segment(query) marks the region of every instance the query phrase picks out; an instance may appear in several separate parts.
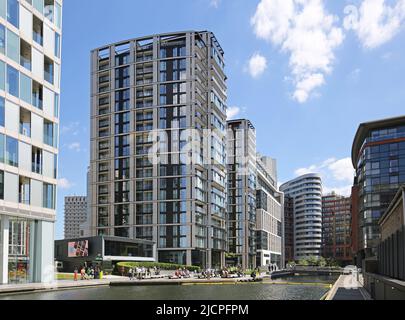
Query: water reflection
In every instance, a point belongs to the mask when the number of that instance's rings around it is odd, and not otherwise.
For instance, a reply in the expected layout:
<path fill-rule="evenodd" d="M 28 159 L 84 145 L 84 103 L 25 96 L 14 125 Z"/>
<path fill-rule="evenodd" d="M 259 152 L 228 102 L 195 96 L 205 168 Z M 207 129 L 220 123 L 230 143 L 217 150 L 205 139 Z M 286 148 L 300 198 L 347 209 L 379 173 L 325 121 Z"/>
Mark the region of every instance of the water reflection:
<path fill-rule="evenodd" d="M 11 296 L 7 297 L 0 297 L 0 299 L 37 300 L 319 300 L 329 290 L 325 284 L 331 284 L 337 279 L 332 277 L 297 277 L 277 280 L 280 284 L 267 284 L 263 283 L 249 284 L 204 285 L 167 286 L 117 287 L 104 287 L 87 289 L 71 290 L 56 292 L 37 293 Z M 302 283 L 295 285 L 289 285 L 281 284 L 283 282 L 287 282 Z"/>

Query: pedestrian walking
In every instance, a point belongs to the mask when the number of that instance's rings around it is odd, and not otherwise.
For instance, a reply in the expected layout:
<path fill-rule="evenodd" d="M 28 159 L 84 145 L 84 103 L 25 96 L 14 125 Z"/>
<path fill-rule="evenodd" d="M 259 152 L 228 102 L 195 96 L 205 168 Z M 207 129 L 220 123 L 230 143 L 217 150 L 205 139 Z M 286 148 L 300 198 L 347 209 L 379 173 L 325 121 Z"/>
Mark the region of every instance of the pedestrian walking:
<path fill-rule="evenodd" d="M 74 281 L 77 281 L 78 279 L 78 269 L 76 266 L 74 269 Z"/>

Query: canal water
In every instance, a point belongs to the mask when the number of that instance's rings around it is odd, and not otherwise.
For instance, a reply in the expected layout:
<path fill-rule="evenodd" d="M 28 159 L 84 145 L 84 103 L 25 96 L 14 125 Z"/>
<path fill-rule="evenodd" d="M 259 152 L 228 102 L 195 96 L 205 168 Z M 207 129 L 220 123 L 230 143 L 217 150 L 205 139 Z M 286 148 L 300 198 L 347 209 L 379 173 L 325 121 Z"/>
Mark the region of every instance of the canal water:
<path fill-rule="evenodd" d="M 161 286 L 105 287 L 59 291 L 26 294 L 7 296 L 0 296 L 0 300 L 318 300 L 328 292 L 327 284 L 332 284 L 338 279 L 335 277 L 321 276 L 315 277 L 306 277 L 300 277 L 284 278 L 276 281 L 281 284 L 252 283 L 238 284 L 210 285 L 185 285 Z M 287 285 L 281 282 L 287 282 L 294 283 Z"/>

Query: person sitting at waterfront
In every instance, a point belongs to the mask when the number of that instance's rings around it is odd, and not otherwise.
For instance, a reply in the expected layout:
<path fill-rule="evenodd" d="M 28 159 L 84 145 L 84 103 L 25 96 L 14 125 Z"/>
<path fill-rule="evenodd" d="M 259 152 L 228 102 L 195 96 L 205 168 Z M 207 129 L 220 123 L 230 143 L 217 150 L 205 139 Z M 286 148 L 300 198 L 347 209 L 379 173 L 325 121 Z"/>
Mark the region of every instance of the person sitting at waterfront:
<path fill-rule="evenodd" d="M 83 266 L 80 271 L 81 275 L 81 280 L 85 280 L 85 269 Z"/>

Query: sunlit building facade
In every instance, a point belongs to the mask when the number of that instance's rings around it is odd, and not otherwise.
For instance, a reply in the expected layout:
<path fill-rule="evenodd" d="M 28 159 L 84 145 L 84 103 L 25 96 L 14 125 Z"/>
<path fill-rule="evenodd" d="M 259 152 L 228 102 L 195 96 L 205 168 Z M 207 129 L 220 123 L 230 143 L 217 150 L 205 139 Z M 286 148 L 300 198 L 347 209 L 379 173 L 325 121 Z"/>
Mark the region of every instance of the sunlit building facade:
<path fill-rule="evenodd" d="M 159 262 L 195 265 L 206 267 L 222 267 L 225 262 L 226 240 L 226 134 L 226 104 L 227 94 L 224 53 L 213 33 L 205 31 L 182 32 L 154 35 L 107 45 L 92 51 L 91 58 L 91 147 L 90 188 L 91 234 L 151 240 L 157 244 Z"/>
<path fill-rule="evenodd" d="M 278 190 L 277 183 L 277 169 L 276 160 L 257 154 L 257 180 L 256 203 L 256 267 L 271 267 L 279 269 L 283 269 L 285 264 L 284 249 L 284 197 L 283 193 Z"/>
<path fill-rule="evenodd" d="M 337 262 L 342 266 L 351 265 L 353 259 L 352 255 L 351 232 L 351 197 L 345 197 L 332 193 L 322 197 L 322 256 L 325 258 L 331 259 Z"/>
<path fill-rule="evenodd" d="M 293 198 L 294 222 L 294 259 L 298 260 L 310 257 L 320 257 L 322 248 L 322 182 L 320 174 L 307 174 L 290 181 L 282 185 L 280 189 L 286 196 Z"/>
<path fill-rule="evenodd" d="M 51 282 L 54 278 L 54 226 L 56 218 L 55 206 L 57 179 L 61 55 L 62 21 L 62 0 L 1 0 L 0 5 L 0 284 L 14 283 Z"/>
<path fill-rule="evenodd" d="M 227 219 L 228 243 L 227 264 L 241 267 L 245 269 L 250 268 L 254 268 L 256 263 L 256 196 L 257 180 L 256 157 L 256 131 L 253 125 L 248 119 L 235 120 L 228 121 L 227 143 L 228 169 L 228 204 Z"/>
<path fill-rule="evenodd" d="M 354 140 L 352 151 L 352 157 L 353 165 L 356 171 L 355 185 L 353 189 L 355 197 L 358 201 L 354 207 L 358 210 L 353 213 L 358 231 L 356 235 L 357 243 L 353 246 L 358 250 L 355 253 L 356 262 L 360 267 L 365 259 L 374 259 L 377 255 L 377 248 L 380 241 L 380 229 L 378 222 L 384 214 L 397 192 L 400 186 L 405 183 L 405 116 L 381 120 L 360 124 Z"/>

